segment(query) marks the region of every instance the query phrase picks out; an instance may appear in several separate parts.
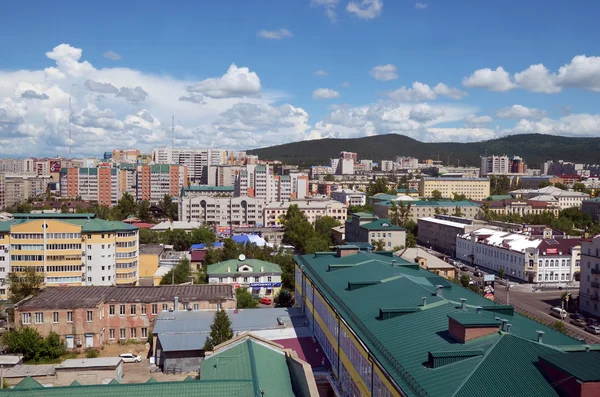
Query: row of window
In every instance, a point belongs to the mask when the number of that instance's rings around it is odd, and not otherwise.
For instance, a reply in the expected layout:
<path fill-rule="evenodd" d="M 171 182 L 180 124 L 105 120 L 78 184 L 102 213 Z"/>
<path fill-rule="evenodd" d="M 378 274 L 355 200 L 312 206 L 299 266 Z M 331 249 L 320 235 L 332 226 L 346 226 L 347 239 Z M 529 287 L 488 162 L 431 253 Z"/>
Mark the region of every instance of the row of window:
<path fill-rule="evenodd" d="M 137 261 L 138 260 L 127 263 L 118 263 L 116 264 L 116 268 L 121 269 L 132 268 L 136 268 L 138 263 L 137 262 Z M 110 271 L 110 266 L 109 269 Z"/>
<path fill-rule="evenodd" d="M 47 277 L 47 283 L 50 284 L 61 284 L 76 283 L 81 282 L 81 277 L 77 276 L 73 276 L 71 277 Z"/>
<path fill-rule="evenodd" d="M 82 257 L 79 255 L 48 255 L 46 260 L 53 261 L 81 261 Z"/>
<path fill-rule="evenodd" d="M 115 258 L 130 258 L 137 257 L 137 252 L 135 251 L 131 252 L 117 252 L 115 256 L 117 257 Z"/>
<path fill-rule="evenodd" d="M 47 250 L 81 250 L 82 247 L 81 244 L 46 244 Z"/>
<path fill-rule="evenodd" d="M 137 273 L 135 270 L 134 272 L 126 273 L 120 273 L 116 274 L 116 278 L 119 279 L 124 279 L 135 278 L 137 274 Z"/>
<path fill-rule="evenodd" d="M 140 329 L 140 338 L 144 339 L 148 337 L 148 328 L 144 327 L 143 327 L 141 328 Z M 125 328 L 120 328 L 119 331 L 119 339 L 127 339 L 127 329 Z M 129 338 L 132 339 L 137 339 L 138 335 L 137 328 L 130 328 L 130 334 Z M 109 331 L 109 339 L 113 340 L 115 339 L 116 329 L 114 328 L 110 328 Z"/>
<path fill-rule="evenodd" d="M 76 272 L 81 271 L 81 266 L 77 265 L 59 265 L 55 266 L 54 265 L 50 266 L 47 266 L 47 271 L 50 272 Z"/>
<path fill-rule="evenodd" d="M 46 236 L 47 239 L 79 239 L 81 238 L 81 234 L 79 233 L 47 233 Z"/>
<path fill-rule="evenodd" d="M 43 255 L 11 255 L 11 261 L 43 261 Z"/>
<path fill-rule="evenodd" d="M 136 233 L 138 232 L 133 231 L 131 232 L 119 232 L 117 233 L 117 237 L 131 237 L 136 236 Z"/>
<path fill-rule="evenodd" d="M 28 269 L 30 269 L 33 267 L 29 266 L 11 266 L 11 271 L 14 272 L 24 272 Z M 42 266 L 35 266 L 35 271 L 38 272 L 42 272 L 44 271 L 44 267 Z"/>
<path fill-rule="evenodd" d="M 231 277 L 233 283 L 234 282 L 235 283 L 239 281 L 240 282 L 247 283 L 249 282 L 249 277 L 239 277 L 238 281 L 238 277 Z M 229 281 L 224 281 L 229 279 L 229 277 L 223 278 L 225 277 L 218 277 L 219 283 L 227 282 Z M 254 282 L 261 282 L 260 277 L 254 277 Z M 267 282 L 272 282 L 272 278 L 271 276 L 267 276 Z"/>
<path fill-rule="evenodd" d="M 10 249 L 13 250 L 30 250 L 34 251 L 39 250 L 43 250 L 45 245 L 41 244 L 11 244 Z"/>
<path fill-rule="evenodd" d="M 137 243 L 136 241 L 128 241 L 124 242 L 117 242 L 117 247 L 119 248 L 134 247 L 138 244 Z"/>

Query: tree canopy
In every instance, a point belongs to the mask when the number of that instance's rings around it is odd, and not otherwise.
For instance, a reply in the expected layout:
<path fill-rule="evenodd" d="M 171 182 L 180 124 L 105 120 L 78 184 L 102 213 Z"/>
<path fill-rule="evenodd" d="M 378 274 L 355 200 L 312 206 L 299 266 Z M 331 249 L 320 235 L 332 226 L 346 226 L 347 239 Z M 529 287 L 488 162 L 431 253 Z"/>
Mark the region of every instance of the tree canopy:
<path fill-rule="evenodd" d="M 9 298 L 14 304 L 25 298 L 31 295 L 37 295 L 42 287 L 44 280 L 44 276 L 36 271 L 35 267 L 31 266 L 27 266 L 23 272 L 10 272 L 8 275 L 8 279 L 10 287 L 9 290 Z"/>
<path fill-rule="evenodd" d="M 216 312 L 213 322 L 209 329 L 211 329 L 210 334 L 207 338 L 203 349 L 206 351 L 210 351 L 214 350 L 214 347 L 233 338 L 233 331 L 231 327 L 231 322 L 226 312 L 222 309 Z"/>
<path fill-rule="evenodd" d="M 179 262 L 175 267 L 167 272 L 162 278 L 159 285 L 173 285 L 182 284 L 190 281 L 189 278 L 191 276 L 190 261 L 186 258 L 182 258 Z"/>

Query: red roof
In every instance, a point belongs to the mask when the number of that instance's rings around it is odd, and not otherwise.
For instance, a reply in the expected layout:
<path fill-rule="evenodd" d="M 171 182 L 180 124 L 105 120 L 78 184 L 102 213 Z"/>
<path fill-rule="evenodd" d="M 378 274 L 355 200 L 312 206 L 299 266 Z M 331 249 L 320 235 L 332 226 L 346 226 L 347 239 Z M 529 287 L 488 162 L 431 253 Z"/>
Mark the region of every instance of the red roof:
<path fill-rule="evenodd" d="M 572 238 L 559 238 L 557 239 L 544 239 L 538 248 L 540 254 L 553 255 L 558 255 L 561 253 L 565 255 L 569 254 L 572 248 L 581 244 L 581 240 L 578 238 L 570 239 Z"/>
<path fill-rule="evenodd" d="M 205 260 L 206 252 L 207 251 L 201 250 L 195 250 L 191 252 L 191 261 L 196 262 L 204 261 Z"/>
<path fill-rule="evenodd" d="M 329 362 L 322 349 L 319 343 L 311 337 L 301 337 L 299 338 L 273 340 L 273 342 L 277 343 L 296 352 L 299 358 L 305 361 L 313 367 L 329 366 Z"/>
<path fill-rule="evenodd" d="M 139 228 L 145 229 L 149 229 L 156 225 L 144 222 L 135 222 L 130 224 Z"/>

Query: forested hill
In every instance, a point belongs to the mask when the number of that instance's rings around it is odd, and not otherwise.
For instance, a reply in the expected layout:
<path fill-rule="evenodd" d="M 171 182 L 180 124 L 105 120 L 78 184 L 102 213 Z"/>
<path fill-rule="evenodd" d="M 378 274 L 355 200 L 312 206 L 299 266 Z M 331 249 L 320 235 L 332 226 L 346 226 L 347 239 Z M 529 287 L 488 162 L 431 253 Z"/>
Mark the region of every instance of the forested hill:
<path fill-rule="evenodd" d="M 480 155 L 519 155 L 534 168 L 538 168 L 540 163 L 547 160 L 561 160 L 592 164 L 600 164 L 600 138 L 576 138 L 537 134 L 515 135 L 493 140 L 469 143 L 424 143 L 402 135 L 388 134 L 354 139 L 325 139 L 304 141 L 251 150 L 247 153 L 258 155 L 260 159 L 279 160 L 289 164 L 311 165 L 328 164 L 330 158 L 335 158 L 342 151 L 357 152 L 359 159 L 370 159 L 377 161 L 384 159 L 392 159 L 396 156 L 412 156 L 421 160 L 428 159 L 441 160 L 445 165 L 450 155 L 450 164 L 480 166 Z"/>

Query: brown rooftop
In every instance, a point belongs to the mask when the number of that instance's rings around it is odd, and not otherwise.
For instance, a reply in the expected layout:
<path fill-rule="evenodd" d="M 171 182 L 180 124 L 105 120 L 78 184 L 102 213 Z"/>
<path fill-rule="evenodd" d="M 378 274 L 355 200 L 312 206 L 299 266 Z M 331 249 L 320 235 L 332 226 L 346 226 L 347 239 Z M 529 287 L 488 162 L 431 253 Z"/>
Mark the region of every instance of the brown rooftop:
<path fill-rule="evenodd" d="M 234 299 L 234 293 L 231 285 L 203 284 L 199 285 L 134 286 L 120 287 L 112 286 L 48 287 L 44 289 L 36 296 L 17 305 L 19 310 L 92 308 L 103 302 L 128 303 L 153 303 L 173 300 L 176 295 L 181 303 L 203 300 L 215 301 L 220 300 Z"/>
<path fill-rule="evenodd" d="M 160 255 L 165 249 L 163 245 L 157 244 L 140 244 L 139 249 L 140 254 L 151 254 Z"/>

